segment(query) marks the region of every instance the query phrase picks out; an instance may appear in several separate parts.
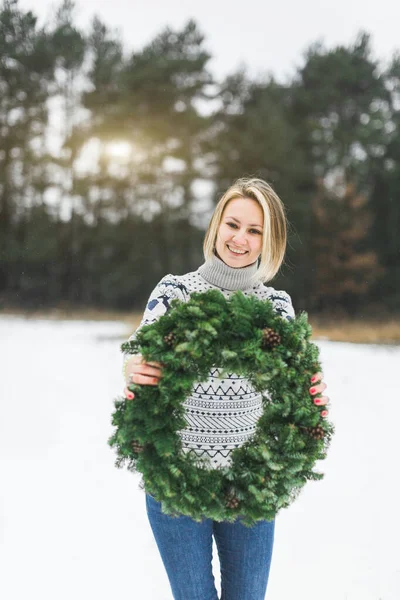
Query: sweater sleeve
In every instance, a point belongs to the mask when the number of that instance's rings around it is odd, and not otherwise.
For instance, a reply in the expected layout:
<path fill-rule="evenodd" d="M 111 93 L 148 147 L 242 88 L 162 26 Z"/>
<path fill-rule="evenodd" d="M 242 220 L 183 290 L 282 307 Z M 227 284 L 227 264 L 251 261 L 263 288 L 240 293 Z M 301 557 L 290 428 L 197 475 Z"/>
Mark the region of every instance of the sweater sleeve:
<path fill-rule="evenodd" d="M 295 314 L 290 295 L 286 291 L 281 291 L 273 290 L 273 293 L 268 298 L 273 302 L 276 312 L 283 318 L 290 320 L 294 318 Z"/>
<path fill-rule="evenodd" d="M 128 341 L 135 339 L 137 333 L 144 325 L 148 325 L 153 323 L 168 311 L 172 300 L 176 298 L 183 300 L 183 286 L 179 283 L 174 275 L 168 274 L 158 283 L 152 292 L 147 302 L 145 310 L 140 323 L 137 328 L 128 339 Z M 123 372 L 125 375 L 125 367 L 126 363 L 133 354 L 124 353 L 123 358 Z"/>

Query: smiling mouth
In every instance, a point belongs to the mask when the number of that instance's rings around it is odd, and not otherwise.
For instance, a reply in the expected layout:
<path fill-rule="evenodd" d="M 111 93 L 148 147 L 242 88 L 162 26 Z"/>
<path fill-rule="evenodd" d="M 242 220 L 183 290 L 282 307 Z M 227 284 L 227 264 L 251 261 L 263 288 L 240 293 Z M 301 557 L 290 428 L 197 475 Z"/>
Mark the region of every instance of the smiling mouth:
<path fill-rule="evenodd" d="M 238 256 L 242 256 L 246 254 L 249 251 L 239 251 L 235 249 L 230 248 L 228 244 L 227 245 L 228 249 L 233 253 Z"/>

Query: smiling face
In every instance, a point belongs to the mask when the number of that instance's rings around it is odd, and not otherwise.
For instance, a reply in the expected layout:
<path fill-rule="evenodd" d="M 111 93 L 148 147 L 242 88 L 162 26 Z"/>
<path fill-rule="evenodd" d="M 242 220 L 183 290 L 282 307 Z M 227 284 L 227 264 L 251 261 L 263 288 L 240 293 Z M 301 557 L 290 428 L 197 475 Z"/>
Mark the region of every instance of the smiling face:
<path fill-rule="evenodd" d="M 219 227 L 215 246 L 217 254 L 221 260 L 229 266 L 239 268 L 245 267 L 255 262 L 261 253 L 263 228 L 263 210 L 257 201 L 249 198 L 236 198 L 228 202 L 224 209 Z"/>

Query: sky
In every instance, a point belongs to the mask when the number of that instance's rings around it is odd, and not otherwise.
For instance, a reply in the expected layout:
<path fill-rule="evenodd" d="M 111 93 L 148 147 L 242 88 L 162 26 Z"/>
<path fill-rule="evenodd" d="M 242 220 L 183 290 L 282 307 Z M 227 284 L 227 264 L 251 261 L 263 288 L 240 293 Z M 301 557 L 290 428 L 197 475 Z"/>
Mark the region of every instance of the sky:
<path fill-rule="evenodd" d="M 196 21 L 206 38 L 206 47 L 213 57 L 209 64 L 210 69 L 219 79 L 232 72 L 242 65 L 246 65 L 252 77 L 272 73 L 282 82 L 291 77 L 297 67 L 302 64 L 304 51 L 314 42 L 321 41 L 329 47 L 339 44 L 352 44 L 361 30 L 371 33 L 374 57 L 385 62 L 400 48 L 398 25 L 400 21 L 400 3 L 396 0 L 324 0 L 284 0 L 280 2 L 264 0 L 185 0 L 80 0 L 77 4 L 77 24 L 87 26 L 95 13 L 110 27 L 117 28 L 128 49 L 138 51 L 167 26 L 180 30 L 191 17 Z M 20 6 L 31 10 L 43 20 L 57 4 L 52 0 L 20 0 Z"/>

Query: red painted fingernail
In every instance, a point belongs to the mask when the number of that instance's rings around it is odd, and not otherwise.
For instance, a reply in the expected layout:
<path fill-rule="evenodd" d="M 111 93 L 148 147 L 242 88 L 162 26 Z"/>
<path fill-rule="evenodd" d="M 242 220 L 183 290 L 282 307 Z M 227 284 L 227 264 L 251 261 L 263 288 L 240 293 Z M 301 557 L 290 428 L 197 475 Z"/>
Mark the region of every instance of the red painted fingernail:
<path fill-rule="evenodd" d="M 315 394 L 316 392 L 316 388 L 311 388 L 310 391 L 311 394 Z"/>
<path fill-rule="evenodd" d="M 321 404 L 322 400 L 319 398 L 315 399 L 314 398 L 314 403 L 317 404 Z"/>
<path fill-rule="evenodd" d="M 314 383 L 317 379 L 316 375 L 315 377 L 314 375 L 311 379 L 311 382 Z"/>
<path fill-rule="evenodd" d="M 321 414 L 322 417 L 326 417 L 328 415 L 328 411 L 322 411 Z"/>
<path fill-rule="evenodd" d="M 127 399 L 131 399 L 130 400 L 134 398 L 134 394 L 130 392 L 126 394 Z"/>

